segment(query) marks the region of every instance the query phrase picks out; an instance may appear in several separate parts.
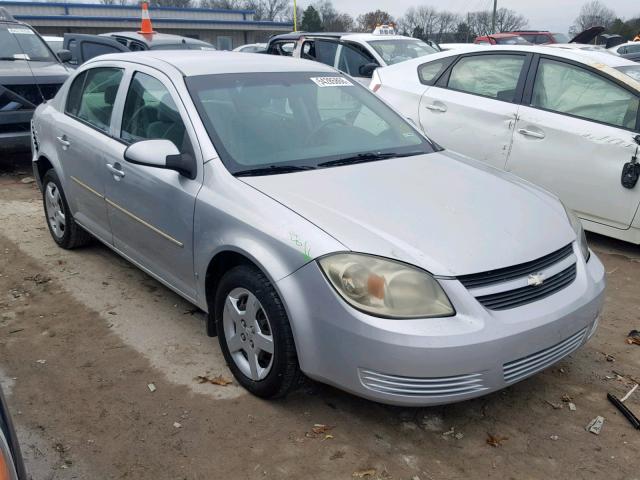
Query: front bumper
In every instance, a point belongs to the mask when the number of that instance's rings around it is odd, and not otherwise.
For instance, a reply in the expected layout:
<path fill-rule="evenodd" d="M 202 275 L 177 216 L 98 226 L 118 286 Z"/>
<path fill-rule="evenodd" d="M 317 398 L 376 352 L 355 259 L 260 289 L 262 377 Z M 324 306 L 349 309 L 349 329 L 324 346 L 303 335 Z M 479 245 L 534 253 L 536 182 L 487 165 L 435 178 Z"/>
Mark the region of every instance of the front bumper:
<path fill-rule="evenodd" d="M 388 404 L 415 406 L 444 404 L 469 399 L 501 389 L 538 372 L 555 363 L 584 344 L 595 332 L 604 297 L 605 279 L 604 267 L 593 253 L 588 263 L 578 259 L 576 279 L 565 288 L 543 299 L 513 309 L 498 311 L 485 309 L 457 279 L 439 280 L 458 313 L 453 317 L 424 319 L 396 320 L 373 317 L 351 308 L 329 285 L 316 262 L 312 262 L 277 283 L 288 311 L 296 343 L 301 369 L 312 378 L 369 399 Z"/>

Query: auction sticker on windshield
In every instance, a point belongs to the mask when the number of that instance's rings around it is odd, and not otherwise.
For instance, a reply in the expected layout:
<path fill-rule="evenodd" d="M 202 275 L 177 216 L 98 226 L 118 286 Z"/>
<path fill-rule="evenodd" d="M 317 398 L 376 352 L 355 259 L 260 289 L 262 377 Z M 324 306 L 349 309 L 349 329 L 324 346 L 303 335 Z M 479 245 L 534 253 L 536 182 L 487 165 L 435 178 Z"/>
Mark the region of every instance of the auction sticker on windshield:
<path fill-rule="evenodd" d="M 27 34 L 34 35 L 34 33 L 32 30 L 24 28 L 8 28 L 9 33 L 16 34 Z"/>
<path fill-rule="evenodd" d="M 320 87 L 331 87 L 350 86 L 354 86 L 350 81 L 343 77 L 311 77 L 310 79 Z"/>

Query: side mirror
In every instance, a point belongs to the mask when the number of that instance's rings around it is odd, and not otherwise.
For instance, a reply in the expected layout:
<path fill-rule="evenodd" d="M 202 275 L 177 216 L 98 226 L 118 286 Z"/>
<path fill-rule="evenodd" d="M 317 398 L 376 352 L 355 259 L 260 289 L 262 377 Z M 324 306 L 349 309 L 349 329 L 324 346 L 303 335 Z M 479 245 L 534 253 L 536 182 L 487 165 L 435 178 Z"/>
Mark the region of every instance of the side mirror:
<path fill-rule="evenodd" d="M 375 63 L 366 63 L 368 64 L 361 65 L 359 68 L 359 73 L 361 76 L 370 78 L 375 70 L 379 67 L 379 65 Z"/>
<path fill-rule="evenodd" d="M 124 159 L 131 163 L 153 167 L 173 170 L 188 178 L 195 179 L 197 171 L 195 164 L 194 157 L 187 153 L 180 153 L 178 149 L 171 141 L 164 139 L 154 139 L 152 140 L 145 140 L 134 143 L 127 147 L 124 153 Z"/>
<path fill-rule="evenodd" d="M 64 50 L 60 50 L 56 53 L 59 59 L 62 63 L 66 63 L 72 60 L 72 54 L 69 50 L 63 49 Z"/>

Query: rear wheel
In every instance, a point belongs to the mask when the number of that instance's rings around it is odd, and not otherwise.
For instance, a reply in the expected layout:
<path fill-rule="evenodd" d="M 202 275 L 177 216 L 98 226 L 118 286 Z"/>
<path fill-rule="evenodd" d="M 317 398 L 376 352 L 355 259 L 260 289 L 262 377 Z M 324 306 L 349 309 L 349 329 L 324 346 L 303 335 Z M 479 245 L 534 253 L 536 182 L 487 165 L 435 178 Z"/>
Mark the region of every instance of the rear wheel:
<path fill-rule="evenodd" d="M 242 265 L 232 269 L 221 279 L 216 298 L 216 312 L 218 339 L 223 353 L 230 369 L 239 383 L 253 394 L 265 398 L 277 398 L 285 395 L 299 385 L 302 375 L 299 367 L 292 333 L 286 313 L 278 294 L 264 274 L 256 268 L 248 265 Z"/>
<path fill-rule="evenodd" d="M 85 245 L 90 242 L 91 236 L 75 222 L 71 213 L 59 179 L 55 171 L 51 169 L 43 176 L 43 200 L 45 215 L 50 233 L 54 241 L 61 247 L 65 249 L 72 249 Z"/>

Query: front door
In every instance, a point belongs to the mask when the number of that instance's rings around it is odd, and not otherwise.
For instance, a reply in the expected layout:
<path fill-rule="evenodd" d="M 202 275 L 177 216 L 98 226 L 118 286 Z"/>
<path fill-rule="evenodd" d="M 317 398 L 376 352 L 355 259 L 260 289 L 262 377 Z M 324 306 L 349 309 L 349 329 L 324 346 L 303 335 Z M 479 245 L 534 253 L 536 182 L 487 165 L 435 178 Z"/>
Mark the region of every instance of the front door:
<path fill-rule="evenodd" d="M 436 85 L 428 88 L 420 100 L 419 117 L 423 131 L 431 138 L 443 147 L 482 161 L 498 168 L 504 169 L 511 145 L 519 99 L 524 81 L 524 68 L 528 59 L 526 54 L 497 53 L 462 56 L 440 79 Z"/>
<path fill-rule="evenodd" d="M 196 196 L 202 183 L 202 161 L 193 130 L 188 121 L 188 116 L 173 85 L 167 77 L 153 69 L 141 67 L 132 73 L 126 96 L 120 99 L 121 122 L 115 125 L 114 135 L 122 141 L 106 152 L 110 176 L 106 185 L 106 201 L 112 228 L 115 247 L 132 260 L 162 280 L 187 298 L 195 299 L 195 281 L 193 263 L 193 218 Z M 181 152 L 194 155 L 199 166 L 196 179 L 192 180 L 181 175 L 175 171 L 133 164 L 124 160 L 124 151 L 128 145 L 144 139 L 166 139 L 172 141 Z"/>
<path fill-rule="evenodd" d="M 629 229 L 640 200 L 640 184 L 631 190 L 621 185 L 621 175 L 624 164 L 630 161 L 638 146 L 633 139 L 637 135 L 639 102 L 638 95 L 598 71 L 549 57 L 540 59 L 530 97 L 525 99 L 519 113 L 513 145 L 507 168 L 514 173 L 553 192 L 583 219 L 621 229 Z"/>
<path fill-rule="evenodd" d="M 55 130 L 58 154 L 62 161 L 64 178 L 71 210 L 75 219 L 92 233 L 107 243 L 111 243 L 112 239 L 105 201 L 105 161 L 104 153 L 110 143 L 115 142 L 109 135 L 117 92 L 123 77 L 123 70 L 115 67 L 100 67 L 86 70 L 77 76 L 70 87 L 64 114 L 58 114 Z"/>

